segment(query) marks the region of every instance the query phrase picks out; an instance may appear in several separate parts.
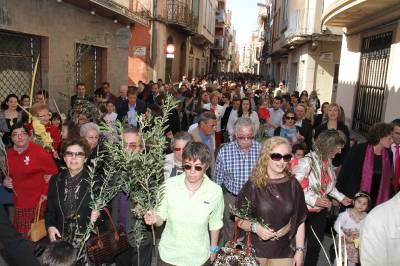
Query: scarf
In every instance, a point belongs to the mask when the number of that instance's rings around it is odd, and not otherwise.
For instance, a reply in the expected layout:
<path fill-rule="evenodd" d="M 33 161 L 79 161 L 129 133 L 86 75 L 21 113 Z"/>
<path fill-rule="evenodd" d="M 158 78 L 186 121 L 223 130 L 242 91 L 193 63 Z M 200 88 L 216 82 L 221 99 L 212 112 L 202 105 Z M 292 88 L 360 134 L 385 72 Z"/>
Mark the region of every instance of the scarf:
<path fill-rule="evenodd" d="M 389 199 L 390 182 L 391 168 L 388 153 L 386 149 L 382 149 L 382 175 L 376 204 L 377 205 L 386 201 Z M 373 145 L 368 144 L 364 160 L 360 189 L 362 191 L 370 193 L 372 181 L 373 174 L 374 160 L 374 154 Z"/>

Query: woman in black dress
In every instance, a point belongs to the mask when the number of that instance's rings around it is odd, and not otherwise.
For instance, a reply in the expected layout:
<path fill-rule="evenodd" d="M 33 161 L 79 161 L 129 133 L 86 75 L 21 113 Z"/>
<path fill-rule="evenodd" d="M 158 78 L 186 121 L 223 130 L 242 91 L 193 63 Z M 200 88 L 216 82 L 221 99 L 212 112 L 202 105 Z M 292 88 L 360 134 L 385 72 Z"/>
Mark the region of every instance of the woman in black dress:
<path fill-rule="evenodd" d="M 3 138 L 3 142 L 6 146 L 10 146 L 12 143 L 11 144 L 11 139 L 10 130 L 12 126 L 18 122 L 22 121 L 22 114 L 19 110 L 18 105 L 18 97 L 14 94 L 9 94 L 6 98 L 1 105 L 0 118 L 0 132 L 4 133 Z"/>
<path fill-rule="evenodd" d="M 65 143 L 62 148 L 62 154 L 67 168 L 51 178 L 47 198 L 47 207 L 45 213 L 45 222 L 50 241 L 54 241 L 61 238 L 72 243 L 77 233 L 83 233 L 89 222 L 95 222 L 99 215 L 98 211 L 91 210 L 89 206 L 90 200 L 90 193 L 88 192 L 87 171 L 85 167 L 85 163 L 90 153 L 90 148 L 86 141 L 82 139 L 73 139 Z"/>
<path fill-rule="evenodd" d="M 251 240 L 253 246 L 254 246 L 257 258 L 261 266 L 274 265 L 273 263 L 279 263 L 286 266 L 298 265 L 302 265 L 303 261 L 304 251 L 305 227 L 304 223 L 307 216 L 307 208 L 305 202 L 303 190 L 298 182 L 290 172 L 291 147 L 287 139 L 280 137 L 273 137 L 265 141 L 260 156 L 251 176 L 238 195 L 237 208 L 243 209 L 249 201 L 248 217 L 252 217 L 252 221 L 239 219 L 239 227 L 246 231 L 250 231 L 254 234 Z M 269 225 L 267 228 L 265 224 Z"/>

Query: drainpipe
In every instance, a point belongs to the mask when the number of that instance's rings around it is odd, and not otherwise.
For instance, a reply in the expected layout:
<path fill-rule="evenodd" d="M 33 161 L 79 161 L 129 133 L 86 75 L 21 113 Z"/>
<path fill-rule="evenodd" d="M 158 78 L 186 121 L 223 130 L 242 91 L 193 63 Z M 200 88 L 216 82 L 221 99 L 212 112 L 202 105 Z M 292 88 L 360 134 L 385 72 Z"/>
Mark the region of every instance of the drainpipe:
<path fill-rule="evenodd" d="M 156 22 L 155 22 L 157 14 L 157 0 L 152 0 L 152 16 L 151 27 L 151 31 L 150 48 L 151 46 L 150 53 L 150 65 L 153 69 L 153 76 L 156 72 L 154 68 L 156 64 L 157 52 L 157 35 Z M 155 77 L 151 78 L 154 79 L 154 78 Z"/>

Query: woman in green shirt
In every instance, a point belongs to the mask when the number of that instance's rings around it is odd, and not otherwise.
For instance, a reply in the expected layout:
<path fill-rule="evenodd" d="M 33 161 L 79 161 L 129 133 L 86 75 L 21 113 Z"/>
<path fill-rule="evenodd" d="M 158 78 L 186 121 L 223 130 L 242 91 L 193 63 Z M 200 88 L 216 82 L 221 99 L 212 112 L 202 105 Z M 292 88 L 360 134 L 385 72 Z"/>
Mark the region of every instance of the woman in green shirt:
<path fill-rule="evenodd" d="M 160 226 L 167 220 L 165 228 L 162 234 L 159 246 L 160 261 L 158 265 L 196 266 L 205 265 L 209 265 L 215 260 L 218 249 L 217 245 L 219 236 L 219 232 L 223 225 L 223 219 L 224 201 L 221 187 L 209 179 L 205 173 L 210 164 L 211 158 L 210 153 L 207 146 L 198 142 L 190 142 L 184 149 L 182 157 L 183 161 L 184 173 L 166 180 L 164 195 L 160 204 L 155 211 L 148 211 L 144 217 L 146 224 Z"/>

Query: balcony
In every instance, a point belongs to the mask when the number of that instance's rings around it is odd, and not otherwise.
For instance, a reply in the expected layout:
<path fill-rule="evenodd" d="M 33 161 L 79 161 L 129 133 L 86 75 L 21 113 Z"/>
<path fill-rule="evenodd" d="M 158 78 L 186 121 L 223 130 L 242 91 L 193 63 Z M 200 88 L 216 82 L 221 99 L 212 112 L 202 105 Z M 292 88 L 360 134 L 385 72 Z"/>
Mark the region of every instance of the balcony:
<path fill-rule="evenodd" d="M 391 16 L 396 17 L 396 10 L 398 16 L 400 8 L 400 4 L 399 0 L 378 0 L 325 0 L 324 5 L 326 7 L 322 15 L 322 22 L 324 25 L 331 26 L 342 27 L 357 26 L 361 23 L 358 22 L 365 20 L 366 23 L 374 22 L 373 16 L 385 13 L 389 21 Z"/>
<path fill-rule="evenodd" d="M 194 20 L 193 12 L 190 6 L 185 2 L 174 0 L 167 0 L 166 24 L 172 25 L 185 32 L 189 34 L 194 34 L 196 29 L 197 24 L 195 18 Z"/>
<path fill-rule="evenodd" d="M 216 36 L 214 42 L 214 44 L 212 48 L 214 50 L 220 50 L 224 49 L 224 37 L 222 36 Z"/>
<path fill-rule="evenodd" d="M 116 19 L 120 23 L 124 24 L 137 23 L 147 26 L 151 25 L 150 24 L 151 14 L 150 10 L 143 5 L 137 0 L 133 1 L 133 6 L 127 6 L 120 3 L 116 1 L 108 0 L 64 0 L 64 2 L 71 4 L 90 11 L 93 10 L 98 15 L 112 19 Z"/>
<path fill-rule="evenodd" d="M 222 26 L 225 24 L 227 16 L 225 10 L 223 9 L 218 9 L 216 12 L 216 18 L 215 16 L 216 21 L 216 25 L 221 25 L 222 23 Z"/>

